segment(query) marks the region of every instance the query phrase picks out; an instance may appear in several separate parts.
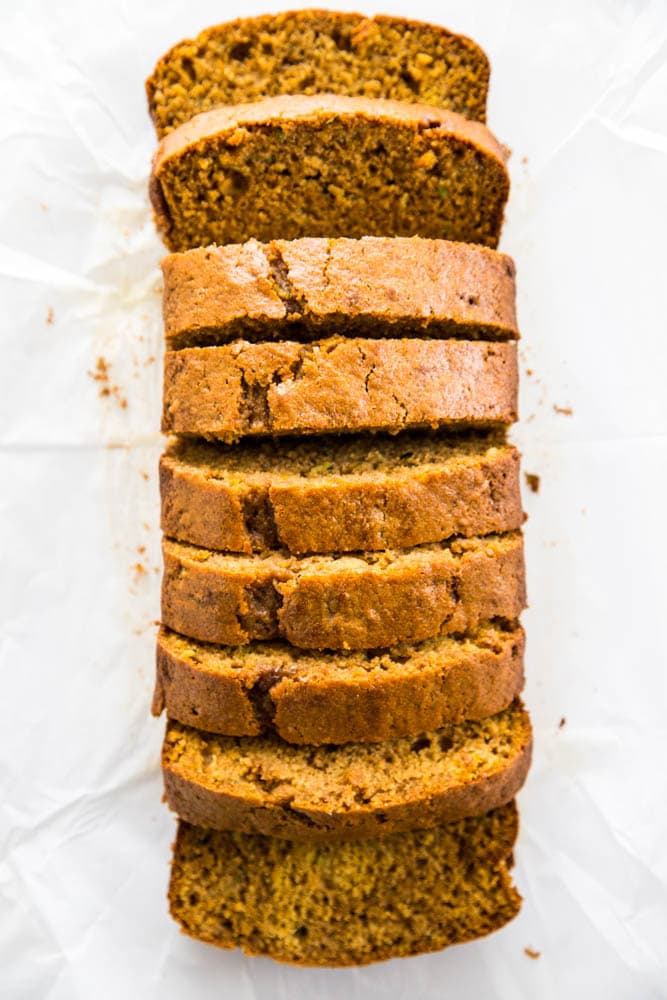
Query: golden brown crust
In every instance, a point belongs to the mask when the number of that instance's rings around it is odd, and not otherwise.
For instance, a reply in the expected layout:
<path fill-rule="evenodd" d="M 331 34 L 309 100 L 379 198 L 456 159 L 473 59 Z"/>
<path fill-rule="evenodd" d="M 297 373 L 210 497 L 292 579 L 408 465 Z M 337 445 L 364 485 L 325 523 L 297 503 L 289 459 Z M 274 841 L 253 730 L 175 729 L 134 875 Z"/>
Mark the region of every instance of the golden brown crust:
<path fill-rule="evenodd" d="M 169 249 L 179 251 L 210 244 L 242 243 L 253 237 L 263 241 L 308 237 L 421 236 L 497 246 L 510 183 L 505 166 L 506 151 L 484 125 L 440 109 L 404 102 L 322 94 L 281 96 L 201 113 L 163 137 L 154 157 L 149 189 L 158 229 Z M 372 160 L 373 172 L 364 168 Z"/>
<path fill-rule="evenodd" d="M 506 340 L 518 338 L 515 304 L 515 269 L 511 258 L 482 246 L 427 239 L 366 237 L 361 239 L 307 239 L 206 247 L 167 256 L 162 263 L 164 282 L 163 310 L 167 345 L 171 348 L 220 344 L 237 338 L 313 340 L 336 333 L 374 337 L 412 335 Z"/>
<path fill-rule="evenodd" d="M 221 103 L 236 104 L 278 94 L 329 92 L 401 99 L 445 108 L 484 122 L 489 70 L 487 57 L 475 41 L 432 24 L 380 15 L 374 17 L 322 10 L 301 10 L 241 19 L 208 28 L 192 39 L 179 42 L 161 57 L 146 85 L 150 112 L 160 137 L 197 113 Z"/>
<path fill-rule="evenodd" d="M 518 375 L 516 343 L 492 343 L 449 340 L 372 340 L 332 338 L 313 344 L 286 342 L 251 344 L 241 341 L 228 345 L 168 352 L 165 358 L 163 432 L 232 441 L 244 436 L 379 431 L 395 432 L 413 427 L 486 427 L 511 423 L 516 419 Z"/>
<path fill-rule="evenodd" d="M 184 933 L 222 948 L 242 948 L 244 952 L 298 965 L 349 966 L 436 950 L 492 932 L 516 916 L 522 902 L 509 877 L 518 826 L 516 807 L 511 803 L 492 812 L 426 831 L 416 831 L 373 840 L 316 844 L 203 829 L 179 822 L 169 890 L 170 911 Z"/>
<path fill-rule="evenodd" d="M 161 758 L 167 803 L 183 820 L 204 827 L 311 841 L 379 837 L 410 830 L 424 829 L 489 811 L 510 801 L 523 785 L 531 762 L 532 735 L 529 717 L 519 702 L 498 715 L 479 721 L 444 727 L 417 737 L 371 744 L 357 743 L 339 747 L 301 747 L 281 742 L 275 737 L 235 738 L 202 733 L 169 721 Z"/>
<path fill-rule="evenodd" d="M 290 743 L 318 745 L 363 741 L 375 742 L 409 736 L 450 724 L 494 714 L 507 707 L 523 688 L 524 633 L 520 627 L 487 626 L 462 640 L 440 638 L 420 645 L 371 654 L 307 654 L 286 645 L 264 643 L 246 647 L 223 647 L 200 644 L 163 629 L 158 636 L 156 682 L 152 713 L 159 715 L 164 708 L 168 717 L 211 733 L 250 737 L 271 731 Z"/>
<path fill-rule="evenodd" d="M 302 559 L 276 554 L 265 558 L 225 555 L 167 540 L 163 543 L 164 571 L 162 591 L 162 622 L 167 628 L 198 640 L 237 646 L 258 639 L 284 638 L 295 646 L 313 649 L 372 649 L 419 641 L 440 634 L 466 633 L 490 618 L 516 619 L 526 603 L 522 536 L 518 533 L 456 541 L 404 551 L 341 557 L 313 556 Z"/>
<path fill-rule="evenodd" d="M 455 535 L 481 535 L 516 530 L 523 524 L 519 471 L 519 455 L 515 448 L 490 441 L 450 443 L 423 435 L 403 434 L 395 438 L 309 440 L 301 443 L 277 441 L 235 445 L 233 449 L 181 440 L 173 442 L 160 461 L 161 523 L 166 536 L 209 549 L 249 554 L 281 547 L 296 554 L 392 549 L 440 541 Z"/>

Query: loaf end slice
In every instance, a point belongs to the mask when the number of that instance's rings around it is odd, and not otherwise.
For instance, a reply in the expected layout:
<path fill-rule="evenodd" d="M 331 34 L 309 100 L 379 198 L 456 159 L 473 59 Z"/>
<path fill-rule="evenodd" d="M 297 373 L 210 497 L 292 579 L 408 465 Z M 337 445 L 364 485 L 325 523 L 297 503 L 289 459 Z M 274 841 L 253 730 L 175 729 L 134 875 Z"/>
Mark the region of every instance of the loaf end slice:
<path fill-rule="evenodd" d="M 209 830 L 180 822 L 174 852 L 169 890 L 170 911 L 183 932 L 194 938 L 226 949 L 240 948 L 249 955 L 261 955 L 292 964 L 319 966 L 352 966 L 428 952 L 483 936 L 502 927 L 520 911 L 521 899 L 509 876 L 518 826 L 516 807 L 511 803 L 484 815 L 426 831 L 415 831 L 386 838 L 343 843 L 314 844 Z"/>

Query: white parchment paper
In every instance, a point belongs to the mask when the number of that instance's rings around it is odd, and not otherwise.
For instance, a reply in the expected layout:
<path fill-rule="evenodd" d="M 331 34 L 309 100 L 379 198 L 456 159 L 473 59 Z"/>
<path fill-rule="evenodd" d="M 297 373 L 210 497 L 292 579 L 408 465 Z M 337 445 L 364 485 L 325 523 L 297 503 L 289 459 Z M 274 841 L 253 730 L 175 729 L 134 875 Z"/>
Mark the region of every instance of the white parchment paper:
<path fill-rule="evenodd" d="M 502 246 L 517 259 L 522 330 L 522 423 L 516 432 L 526 471 L 540 476 L 539 493 L 525 490 L 530 600 L 527 698 L 536 728 L 535 764 L 524 792 L 516 879 L 526 901 L 519 919 L 492 938 L 435 955 L 351 971 L 298 970 L 211 949 L 182 937 L 168 917 L 165 896 L 174 820 L 162 803 L 158 761 L 162 724 L 149 718 L 159 577 L 157 463 L 160 388 L 159 245 L 149 214 L 145 183 L 155 138 L 144 107 L 143 80 L 166 47 L 212 23 L 266 9 L 258 2 L 239 7 L 221 0 L 0 1 L 0 320 L 3 344 L 0 371 L 0 706 L 0 996 L 9 1000 L 139 1000 L 390 997 L 394 1000 L 645 1000 L 667 996 L 667 709 L 665 496 L 667 484 L 667 327 L 665 315 L 667 206 L 667 6 L 660 0 L 449 0 L 358 4 L 362 8 L 435 20 L 478 38 L 493 59 L 489 125 L 511 148 L 512 194 Z"/>

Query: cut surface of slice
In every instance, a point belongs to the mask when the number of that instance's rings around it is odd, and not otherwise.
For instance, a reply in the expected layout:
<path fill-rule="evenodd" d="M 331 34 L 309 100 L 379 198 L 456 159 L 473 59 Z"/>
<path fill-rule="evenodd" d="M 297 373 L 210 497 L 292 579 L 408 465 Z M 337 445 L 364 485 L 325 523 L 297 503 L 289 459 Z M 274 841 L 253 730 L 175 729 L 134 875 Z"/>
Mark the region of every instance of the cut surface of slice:
<path fill-rule="evenodd" d="M 417 104 L 325 94 L 314 96 L 282 96 L 201 113 L 164 136 L 154 158 L 149 190 L 159 231 L 169 249 L 180 251 L 208 245 L 309 237 L 420 236 L 496 247 L 509 191 L 504 149 L 484 126 L 453 113 Z"/>
<path fill-rule="evenodd" d="M 244 442 L 233 446 L 205 444 L 187 439 L 173 440 L 160 462 L 161 525 L 166 536 L 210 549 L 251 554 L 282 548 L 297 554 L 357 551 L 402 548 L 439 541 L 455 535 L 482 535 L 519 529 L 523 522 L 518 451 L 494 435 L 448 437 L 406 432 L 395 437 L 364 437 L 289 439 Z"/>
<path fill-rule="evenodd" d="M 293 964 L 321 966 L 351 966 L 432 951 L 486 935 L 507 923 L 518 913 L 522 900 L 508 876 L 519 823 L 513 802 L 492 812 L 429 830 L 405 833 L 383 838 L 339 843 L 315 844 L 203 829 L 180 822 L 175 846 L 169 891 L 171 914 L 189 936 L 228 949 L 237 947 L 251 955 L 262 955 Z"/>
<path fill-rule="evenodd" d="M 393 432 L 419 427 L 486 428 L 505 426 L 516 420 L 518 377 L 516 344 L 449 340 L 363 340 L 336 337 L 311 344 L 288 342 L 252 343 L 241 341 L 218 347 L 190 348 L 166 353 L 162 431 L 230 442 L 248 436 L 382 431 Z"/>
<path fill-rule="evenodd" d="M 150 112 L 160 137 L 197 114 L 223 104 L 238 104 L 280 94 L 314 94 L 323 92 L 414 101 L 447 109 L 484 122 L 490 65 L 483 51 L 470 39 L 434 25 L 387 16 L 372 17 L 321 10 L 304 10 L 240 19 L 206 29 L 195 38 L 177 43 L 160 59 L 146 85 Z"/>
<path fill-rule="evenodd" d="M 509 802 L 523 785 L 530 763 L 532 737 L 529 717 L 518 700 L 498 715 L 444 727 L 413 737 L 380 742 L 317 747 L 292 745 L 272 735 L 247 738 L 213 735 L 168 720 L 162 758 L 166 797 L 171 808 L 185 821 L 212 828 L 306 840 L 346 839 L 382 836 L 401 831 L 423 829 L 484 812 Z"/>
<path fill-rule="evenodd" d="M 313 649 L 372 649 L 417 642 L 438 635 L 470 632 L 484 621 L 495 618 L 515 621 L 525 606 L 525 582 L 522 535 L 514 532 L 403 550 L 340 556 L 310 556 L 303 559 L 275 552 L 264 557 L 227 555 L 165 539 L 163 545 L 162 624 L 194 640 L 240 646 L 254 640 L 283 638 L 295 646 Z"/>
<path fill-rule="evenodd" d="M 415 646 L 400 646 L 384 651 L 324 653 L 307 652 L 283 643 L 256 643 L 236 648 L 199 643 L 164 629 L 159 632 L 153 713 L 157 715 L 165 708 L 168 717 L 205 731 L 234 736 L 254 736 L 271 731 L 290 743 L 318 745 L 362 741 L 373 742 L 413 735 L 448 724 L 485 717 L 506 708 L 523 688 L 524 633 L 520 626 L 487 623 L 467 637 L 439 637 Z"/>
<path fill-rule="evenodd" d="M 511 258 L 482 246 L 429 239 L 367 237 L 360 239 L 326 239 L 276 240 L 266 245 L 253 240 L 241 245 L 211 246 L 169 255 L 162 262 L 164 281 L 163 311 L 167 346 L 173 349 L 220 344 L 239 338 L 247 340 L 313 340 L 333 335 L 376 337 L 427 336 L 445 338 L 505 340 L 518 338 L 515 304 L 515 269 Z"/>

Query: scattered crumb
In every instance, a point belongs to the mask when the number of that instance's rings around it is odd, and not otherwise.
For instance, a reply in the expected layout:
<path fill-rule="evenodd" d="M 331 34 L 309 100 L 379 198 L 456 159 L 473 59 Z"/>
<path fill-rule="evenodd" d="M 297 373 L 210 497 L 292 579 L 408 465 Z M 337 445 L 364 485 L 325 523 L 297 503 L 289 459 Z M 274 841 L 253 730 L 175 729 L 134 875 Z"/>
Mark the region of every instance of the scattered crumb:
<path fill-rule="evenodd" d="M 553 409 L 555 413 L 569 416 L 573 415 L 573 411 L 571 407 L 561 407 L 555 404 L 554 403 Z"/>
<path fill-rule="evenodd" d="M 99 396 L 103 398 L 112 398 L 117 402 L 121 409 L 127 409 L 127 400 L 123 395 L 118 385 L 112 383 L 110 377 L 110 363 L 101 355 L 97 360 L 96 366 L 94 370 L 87 373 L 92 379 L 100 384 Z"/>
<path fill-rule="evenodd" d="M 134 573 L 135 577 L 135 582 L 147 575 L 148 571 L 145 566 L 140 562 L 136 562 L 131 568 Z"/>
<path fill-rule="evenodd" d="M 558 728 L 561 729 L 566 725 L 566 717 L 562 717 L 560 720 Z"/>
<path fill-rule="evenodd" d="M 142 470 L 140 474 L 141 474 L 142 479 L 144 479 L 144 481 L 148 481 L 150 478 L 150 474 L 147 472 Z"/>
<path fill-rule="evenodd" d="M 536 494 L 539 493 L 540 485 L 541 480 L 539 475 L 526 472 L 525 475 L 525 480 L 527 485 L 532 492 Z"/>
<path fill-rule="evenodd" d="M 151 527 L 149 523 L 147 522 L 143 522 L 143 526 L 144 530 L 149 531 L 151 530 Z"/>
<path fill-rule="evenodd" d="M 525 156 L 522 156 L 520 160 L 521 164 L 526 165 L 528 164 L 529 160 L 528 156 L 524 155 Z"/>
<path fill-rule="evenodd" d="M 49 306 L 47 310 L 46 321 L 47 325 L 53 325 L 55 317 L 53 307 Z"/>
<path fill-rule="evenodd" d="M 161 621 L 159 620 L 153 620 L 152 624 L 155 626 L 160 627 L 161 625 Z"/>
<path fill-rule="evenodd" d="M 145 554 L 146 550 L 146 546 L 142 545 L 141 545 L 137 547 L 137 551 L 139 555 L 141 555 Z"/>
<path fill-rule="evenodd" d="M 540 952 L 529 947 L 524 947 L 524 954 L 528 957 L 532 959 L 537 959 L 541 956 L 541 952 Z"/>
<path fill-rule="evenodd" d="M 156 362 L 156 357 L 152 355 L 145 360 L 144 365 L 148 366 Z"/>
<path fill-rule="evenodd" d="M 88 373 L 94 380 L 104 382 L 108 381 L 109 375 L 109 364 L 104 357 L 100 356 L 97 360 L 95 371 Z"/>
<path fill-rule="evenodd" d="M 526 375 L 530 377 L 532 377 L 534 373 L 532 368 L 526 368 Z"/>
<path fill-rule="evenodd" d="M 138 635 L 143 635 L 147 632 L 152 632 L 155 626 L 160 623 L 150 620 L 143 625 L 138 626 L 133 629 L 133 634 Z"/>

